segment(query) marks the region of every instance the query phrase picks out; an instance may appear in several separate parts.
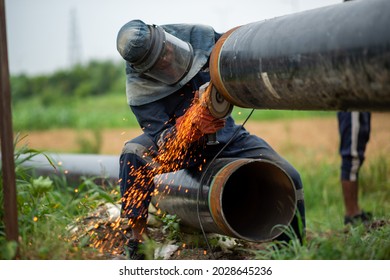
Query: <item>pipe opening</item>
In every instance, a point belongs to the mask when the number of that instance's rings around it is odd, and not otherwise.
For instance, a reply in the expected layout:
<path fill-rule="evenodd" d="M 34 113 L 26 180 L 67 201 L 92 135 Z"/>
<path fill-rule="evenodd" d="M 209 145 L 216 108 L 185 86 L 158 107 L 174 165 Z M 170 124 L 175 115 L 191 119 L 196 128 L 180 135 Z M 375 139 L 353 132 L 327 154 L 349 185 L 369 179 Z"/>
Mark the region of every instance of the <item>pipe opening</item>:
<path fill-rule="evenodd" d="M 241 238 L 258 242 L 272 240 L 281 234 L 291 222 L 295 214 L 296 200 L 294 184 L 286 172 L 274 164 L 266 161 L 252 161 L 237 168 L 227 180 L 223 191 L 221 194 L 221 201 L 222 213 L 229 228 Z"/>

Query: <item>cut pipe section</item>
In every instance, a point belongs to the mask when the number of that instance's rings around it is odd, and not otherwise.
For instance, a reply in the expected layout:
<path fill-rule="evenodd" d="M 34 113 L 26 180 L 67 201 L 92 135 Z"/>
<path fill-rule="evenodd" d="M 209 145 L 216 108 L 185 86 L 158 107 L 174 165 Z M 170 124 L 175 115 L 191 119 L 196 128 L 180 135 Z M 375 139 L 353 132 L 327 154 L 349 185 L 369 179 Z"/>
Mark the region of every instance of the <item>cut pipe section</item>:
<path fill-rule="evenodd" d="M 217 233 L 254 242 L 263 242 L 273 240 L 285 231 L 290 224 L 295 214 L 297 199 L 294 183 L 286 172 L 278 166 L 270 161 L 257 159 L 235 159 L 218 159 L 205 167 L 203 171 L 196 169 L 188 169 L 156 176 L 154 180 L 156 187 L 152 202 L 160 209 L 171 214 L 176 214 L 183 224 L 198 229 L 202 226 L 205 231 Z"/>
<path fill-rule="evenodd" d="M 390 111 L 390 0 L 372 0 L 370 1 L 351 1 L 298 13 L 252 23 L 232 29 L 223 35 L 217 42 L 210 59 L 210 68 L 211 80 L 219 92 L 232 104 L 241 107 L 259 109 L 316 110 L 347 110 Z"/>
<path fill-rule="evenodd" d="M 27 168 L 32 170 L 35 175 L 49 176 L 53 174 L 65 176 L 69 181 L 78 181 L 83 176 L 89 176 L 99 180 L 100 179 L 108 180 L 108 181 L 116 183 L 118 181 L 119 167 L 119 160 L 117 156 L 92 154 L 66 154 L 46 153 L 44 154 L 38 154 L 32 157 L 29 155 L 23 155 L 18 159 L 23 162 L 22 165 Z"/>

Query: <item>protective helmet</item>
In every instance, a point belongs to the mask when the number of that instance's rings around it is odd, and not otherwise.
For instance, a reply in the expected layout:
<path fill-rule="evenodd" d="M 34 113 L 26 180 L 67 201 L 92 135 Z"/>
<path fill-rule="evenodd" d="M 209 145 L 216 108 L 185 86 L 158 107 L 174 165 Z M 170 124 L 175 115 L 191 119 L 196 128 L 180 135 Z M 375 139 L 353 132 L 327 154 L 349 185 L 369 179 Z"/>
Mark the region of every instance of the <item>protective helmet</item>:
<path fill-rule="evenodd" d="M 162 27 L 154 25 L 147 25 L 139 20 L 135 20 L 128 23 L 122 27 L 118 34 L 117 43 L 117 48 L 122 57 L 131 65 L 133 69 L 139 73 L 144 74 L 168 85 L 174 84 L 180 81 L 187 73 L 190 70 L 193 58 L 193 50 L 191 44 L 180 39 L 164 31 Z"/>

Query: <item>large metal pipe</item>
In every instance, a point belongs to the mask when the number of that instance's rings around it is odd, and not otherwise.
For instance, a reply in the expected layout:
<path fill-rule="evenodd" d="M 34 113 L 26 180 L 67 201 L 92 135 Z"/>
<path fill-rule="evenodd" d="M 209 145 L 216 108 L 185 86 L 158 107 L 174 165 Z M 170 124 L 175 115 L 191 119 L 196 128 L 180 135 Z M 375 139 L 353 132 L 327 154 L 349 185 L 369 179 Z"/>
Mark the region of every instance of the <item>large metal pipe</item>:
<path fill-rule="evenodd" d="M 211 55 L 210 64 L 211 80 L 221 94 L 231 103 L 239 107 L 261 109 L 318 110 L 355 110 L 386 111 L 390 110 L 390 0 L 371 0 L 369 1 L 352 1 L 252 23 L 230 30 L 218 41 Z"/>
<path fill-rule="evenodd" d="M 34 174 L 47 176 L 53 174 L 65 176 L 69 181 L 78 181 L 83 176 L 96 178 L 98 180 L 107 180 L 115 183 L 118 181 L 119 169 L 119 160 L 118 156 L 91 154 L 66 154 L 47 153 L 43 154 L 38 154 L 30 158 L 30 155 L 26 155 L 20 156 L 23 161 L 23 166 L 33 170 Z M 23 160 L 27 158 L 29 160 Z"/>
<path fill-rule="evenodd" d="M 156 186 L 152 202 L 160 209 L 171 214 L 176 214 L 184 224 L 200 230 L 201 221 L 204 231 L 218 233 L 250 241 L 259 242 L 273 240 L 285 231 L 287 226 L 291 223 L 296 211 L 297 200 L 302 198 L 296 191 L 293 182 L 287 173 L 276 164 L 266 160 L 237 158 L 217 159 L 204 167 L 201 172 L 197 168 L 187 169 L 155 176 L 154 181 Z M 86 176 L 117 182 L 119 165 L 117 156 L 101 155 L 67 154 L 39 154 L 24 162 L 23 166 L 33 169 L 36 175 L 62 174 L 71 181 Z"/>
<path fill-rule="evenodd" d="M 269 241 L 279 236 L 291 222 L 295 214 L 297 197 L 293 181 L 285 171 L 273 163 L 266 160 L 252 159 L 236 159 L 226 158 L 224 159 L 217 159 L 209 165 L 202 172 L 196 169 L 182 170 L 175 172 L 162 174 L 155 177 L 156 192 L 153 198 L 153 203 L 167 212 L 178 216 L 182 223 L 197 229 L 201 228 L 200 221 L 205 232 L 214 232 L 250 241 L 258 242 Z"/>

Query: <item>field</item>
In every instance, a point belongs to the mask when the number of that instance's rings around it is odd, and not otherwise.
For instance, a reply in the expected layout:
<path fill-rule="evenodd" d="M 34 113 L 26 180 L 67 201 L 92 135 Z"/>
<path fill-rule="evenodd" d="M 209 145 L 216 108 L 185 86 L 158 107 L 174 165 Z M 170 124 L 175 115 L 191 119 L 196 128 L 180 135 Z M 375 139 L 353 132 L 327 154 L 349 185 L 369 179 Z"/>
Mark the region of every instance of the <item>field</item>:
<path fill-rule="evenodd" d="M 44 76 L 30 77 L 23 75 L 12 77 L 12 119 L 17 147 L 15 152 L 16 166 L 19 231 L 19 243 L 6 241 L 4 213 L 0 207 L 0 259 L 112 259 L 120 258 L 117 249 L 121 248 L 116 237 L 123 237 L 122 232 L 112 232 L 119 227 L 116 222 L 107 221 L 107 203 L 116 204 L 120 199 L 119 188 L 116 183 L 100 184 L 93 178 L 82 177 L 78 182 L 71 182 L 55 170 L 50 178 L 33 176 L 22 167 L 23 159 L 22 155 L 33 156 L 42 152 L 106 154 L 119 156 L 124 142 L 142 133 L 126 104 L 123 65 L 107 62 L 97 62 Z M 167 215 L 157 217 L 158 227 L 150 227 L 152 237 L 147 244 L 150 259 L 154 249 L 173 243 L 180 248 L 169 259 L 302 259 L 390 259 L 390 113 L 374 113 L 372 119 L 372 132 L 360 178 L 359 198 L 362 208 L 374 213 L 374 221 L 371 225 L 346 228 L 343 224 L 343 206 L 339 176 L 340 159 L 338 155 L 338 138 L 336 112 L 256 110 L 245 126 L 247 130 L 263 138 L 299 171 L 304 185 L 307 228 L 307 239 L 305 243 L 276 244 L 272 242 L 257 244 L 236 240 L 234 246 L 229 248 L 218 237 L 208 236 L 215 255 L 212 255 L 202 235 L 190 237 L 179 224 L 176 218 Z M 243 122 L 251 110 L 236 108 L 231 112 L 238 123 Z M 0 202 L 3 202 L 2 181 L 0 176 Z"/>
<path fill-rule="evenodd" d="M 263 138 L 281 154 L 288 158 L 293 163 L 308 160 L 325 160 L 330 162 L 334 162 L 338 160 L 338 156 L 337 152 L 339 139 L 338 135 L 336 115 L 333 117 L 323 117 L 305 118 L 285 120 L 249 121 L 245 126 L 248 131 Z M 98 146 L 97 153 L 114 155 L 119 154 L 125 141 L 134 137 L 140 134 L 141 130 L 137 128 L 122 128 L 118 129 L 103 129 L 99 131 L 93 130 L 89 131 L 85 129 L 81 130 L 73 129 L 55 129 L 44 131 L 25 131 L 20 133 L 27 136 L 25 140 L 19 144 L 27 144 L 31 147 L 45 151 L 66 153 L 81 152 L 83 143 L 88 143 L 92 146 Z M 372 129 L 370 139 L 367 149 L 367 162 L 380 155 L 390 155 L 390 113 L 373 113 L 372 120 Z"/>
<path fill-rule="evenodd" d="M 376 221 L 367 231 L 363 229 L 348 231 L 343 227 L 343 208 L 339 178 L 338 134 L 336 116 L 259 121 L 251 120 L 245 126 L 249 131 L 264 138 L 268 142 L 300 171 L 305 189 L 305 199 L 307 215 L 307 228 L 308 242 L 306 246 L 288 246 L 283 249 L 276 249 L 263 244 L 259 245 L 244 242 L 227 252 L 219 250 L 214 254 L 220 259 L 250 259 L 255 258 L 268 259 L 365 259 L 390 258 L 390 241 L 388 235 L 390 231 L 390 174 L 390 113 L 374 113 L 372 117 L 372 130 L 371 137 L 367 150 L 367 157 L 361 175 L 360 199 L 363 208 L 374 212 Z M 90 131 L 70 129 L 56 129 L 45 131 L 22 132 L 26 137 L 19 145 L 26 144 L 32 148 L 50 152 L 70 153 L 88 151 L 88 147 L 94 146 L 93 152 L 104 154 L 118 155 L 124 142 L 139 134 L 140 130 L 136 128 L 103 129 L 97 133 L 96 130 Z M 211 255 L 204 255 L 205 245 L 198 241 L 196 246 L 190 246 L 183 234 L 176 229 L 172 233 L 180 236 L 179 246 L 184 246 L 187 241 L 187 245 L 169 259 L 208 259 Z M 150 241 L 151 247 L 156 246 L 156 242 L 169 242 L 161 231 L 152 228 L 154 240 Z"/>

